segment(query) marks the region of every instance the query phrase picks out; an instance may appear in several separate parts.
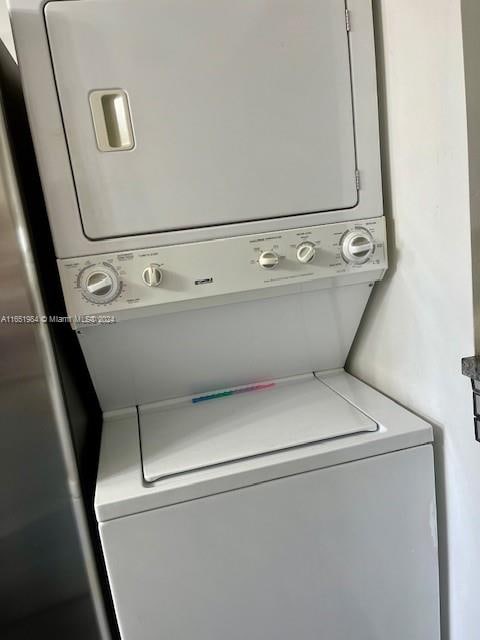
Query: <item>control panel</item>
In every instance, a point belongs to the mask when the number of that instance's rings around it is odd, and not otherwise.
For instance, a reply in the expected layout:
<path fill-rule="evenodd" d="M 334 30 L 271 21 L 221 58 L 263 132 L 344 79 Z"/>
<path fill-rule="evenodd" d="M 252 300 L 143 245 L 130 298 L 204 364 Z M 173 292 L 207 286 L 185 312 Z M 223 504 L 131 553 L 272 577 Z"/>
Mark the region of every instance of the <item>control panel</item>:
<path fill-rule="evenodd" d="M 387 268 L 385 226 L 383 217 L 352 223 L 340 223 L 201 242 L 72 259 L 59 260 L 59 267 L 68 310 L 71 315 L 93 315 L 140 307 L 166 304 L 307 282 L 318 279 L 337 277 L 358 272 L 383 271 Z"/>

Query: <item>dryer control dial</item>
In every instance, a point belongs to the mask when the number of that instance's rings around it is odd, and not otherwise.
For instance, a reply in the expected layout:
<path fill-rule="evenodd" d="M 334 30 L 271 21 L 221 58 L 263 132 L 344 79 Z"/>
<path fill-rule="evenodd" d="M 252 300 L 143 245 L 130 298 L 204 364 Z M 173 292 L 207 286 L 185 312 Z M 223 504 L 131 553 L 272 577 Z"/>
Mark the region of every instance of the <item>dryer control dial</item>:
<path fill-rule="evenodd" d="M 144 270 L 142 274 L 142 278 L 145 285 L 149 287 L 157 287 L 161 284 L 163 276 L 162 270 L 160 268 L 157 264 L 149 264 Z"/>
<path fill-rule="evenodd" d="M 273 251 L 265 251 L 260 254 L 258 261 L 259 265 L 264 269 L 273 269 L 277 267 L 279 263 L 279 258 L 278 254 Z"/>
<path fill-rule="evenodd" d="M 86 285 L 86 289 L 89 295 L 100 298 L 108 295 L 112 292 L 114 284 L 111 276 L 107 273 L 96 271 L 87 277 Z"/>
<path fill-rule="evenodd" d="M 106 304 L 113 301 L 120 292 L 121 287 L 117 273 L 110 265 L 104 264 L 92 266 L 84 270 L 81 279 L 81 288 L 86 299 L 91 302 L 97 304 Z"/>
<path fill-rule="evenodd" d="M 316 251 L 314 243 L 309 242 L 303 242 L 297 246 L 296 255 L 298 261 L 303 264 L 306 264 L 310 262 L 314 259 Z"/>
<path fill-rule="evenodd" d="M 371 256 L 375 248 L 374 240 L 368 231 L 364 229 L 358 229 L 347 232 L 341 240 L 341 247 L 343 259 L 347 262 L 353 264 L 363 264 L 367 262 Z"/>

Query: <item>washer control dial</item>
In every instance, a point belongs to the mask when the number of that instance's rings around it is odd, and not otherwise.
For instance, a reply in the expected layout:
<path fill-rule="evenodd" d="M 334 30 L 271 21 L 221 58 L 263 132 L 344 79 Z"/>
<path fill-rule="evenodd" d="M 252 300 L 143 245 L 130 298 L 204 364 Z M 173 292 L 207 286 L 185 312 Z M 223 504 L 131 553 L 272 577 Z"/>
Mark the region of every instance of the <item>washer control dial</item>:
<path fill-rule="evenodd" d="M 81 287 L 84 297 L 89 301 L 96 304 L 106 304 L 113 301 L 118 295 L 121 289 L 121 284 L 119 281 L 118 275 L 114 268 L 107 264 L 101 264 L 92 266 L 84 270 L 81 276 Z"/>
<path fill-rule="evenodd" d="M 346 233 L 342 239 L 341 244 L 342 255 L 344 260 L 348 263 L 355 264 L 364 264 L 369 260 L 375 248 L 374 240 L 368 231 L 364 229 L 356 229 Z"/>
<path fill-rule="evenodd" d="M 264 269 L 273 269 L 277 267 L 279 263 L 279 258 L 278 254 L 273 251 L 265 251 L 260 254 L 258 262 L 260 266 Z"/>
<path fill-rule="evenodd" d="M 114 284 L 111 276 L 107 273 L 99 271 L 95 271 L 87 277 L 86 284 L 86 289 L 89 295 L 101 298 L 108 295 L 112 292 Z"/>
<path fill-rule="evenodd" d="M 157 264 L 149 264 L 144 270 L 142 274 L 142 278 L 145 285 L 149 287 L 157 287 L 161 284 L 163 276 L 162 270 L 160 268 Z"/>
<path fill-rule="evenodd" d="M 303 242 L 297 246 L 296 255 L 298 261 L 303 264 L 306 264 L 310 262 L 314 259 L 316 251 L 314 243 L 309 242 Z"/>

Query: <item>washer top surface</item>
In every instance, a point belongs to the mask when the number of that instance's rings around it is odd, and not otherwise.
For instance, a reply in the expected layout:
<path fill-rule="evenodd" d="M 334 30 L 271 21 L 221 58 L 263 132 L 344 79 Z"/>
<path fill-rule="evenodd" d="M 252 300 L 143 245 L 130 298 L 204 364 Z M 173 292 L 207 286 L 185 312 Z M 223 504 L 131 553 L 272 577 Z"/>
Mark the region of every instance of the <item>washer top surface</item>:
<path fill-rule="evenodd" d="M 273 426 L 268 407 L 275 409 L 274 413 L 277 418 L 283 413 L 293 421 L 292 429 L 298 427 L 298 432 L 309 433 L 304 422 L 309 414 L 311 426 L 316 422 L 311 418 L 318 415 L 318 423 L 328 426 L 325 407 L 330 406 L 336 412 L 336 420 L 331 416 L 334 425 L 368 428 L 369 420 L 379 426 L 373 431 L 368 430 L 332 437 L 300 446 L 291 446 L 266 455 L 257 455 L 164 477 L 152 482 L 145 482 L 141 453 L 148 453 L 149 448 L 139 436 L 139 416 L 135 407 L 105 414 L 94 508 L 99 522 L 105 521 L 245 487 L 279 478 L 303 473 L 431 443 L 433 439 L 432 429 L 430 425 L 391 400 L 342 370 L 316 374 L 316 380 L 311 374 L 298 377 L 298 383 L 291 382 L 263 392 L 242 395 L 242 403 L 259 403 L 254 412 L 257 422 Z M 204 403 L 209 413 L 232 405 L 227 398 Z M 225 410 L 227 422 L 233 421 L 232 412 Z M 189 461 L 201 458 L 190 451 Z M 326 404 L 316 400 L 314 396 L 326 399 Z M 329 433 L 320 429 L 316 435 Z M 263 406 L 264 416 L 260 412 L 259 405 Z M 334 393 L 323 395 L 324 390 Z M 197 429 L 199 444 L 201 439 Z"/>
<path fill-rule="evenodd" d="M 307 375 L 255 387 L 251 390 L 240 387 L 230 395 L 231 391 L 219 392 L 193 399 L 189 398 L 175 402 L 167 401 L 139 408 L 139 419 L 144 478 L 148 483 L 170 476 L 288 449 L 353 434 L 376 431 L 378 427 L 374 421 L 311 375 Z"/>

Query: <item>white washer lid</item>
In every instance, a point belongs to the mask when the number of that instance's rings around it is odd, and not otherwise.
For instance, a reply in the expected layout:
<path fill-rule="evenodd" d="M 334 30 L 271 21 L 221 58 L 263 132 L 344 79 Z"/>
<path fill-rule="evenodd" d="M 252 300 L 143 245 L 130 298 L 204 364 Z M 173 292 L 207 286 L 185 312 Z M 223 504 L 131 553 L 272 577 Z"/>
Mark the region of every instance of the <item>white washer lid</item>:
<path fill-rule="evenodd" d="M 194 403 L 190 399 L 178 401 L 168 401 L 139 407 L 139 419 L 144 479 L 150 482 L 166 477 L 220 464 L 271 453 L 329 439 L 378 429 L 378 425 L 350 403 L 312 376 L 308 375 L 285 381 L 276 382 L 275 386 L 259 391 L 255 391 Z"/>

